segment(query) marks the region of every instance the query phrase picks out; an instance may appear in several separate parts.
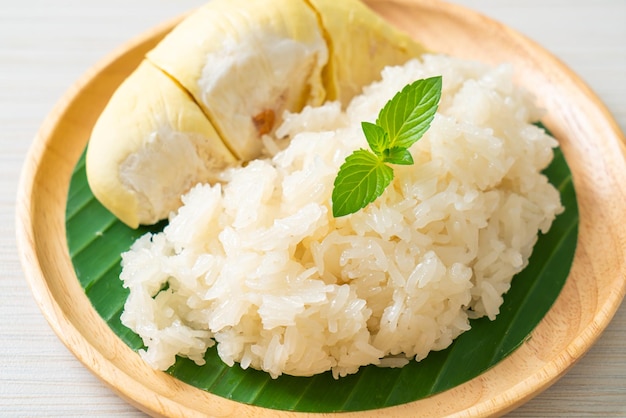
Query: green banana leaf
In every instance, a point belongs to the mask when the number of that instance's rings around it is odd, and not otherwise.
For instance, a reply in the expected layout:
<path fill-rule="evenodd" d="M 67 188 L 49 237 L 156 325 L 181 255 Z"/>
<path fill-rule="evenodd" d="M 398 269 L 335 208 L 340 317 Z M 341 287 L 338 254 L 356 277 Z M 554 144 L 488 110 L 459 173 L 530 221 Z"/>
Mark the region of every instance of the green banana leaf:
<path fill-rule="evenodd" d="M 220 361 L 215 348 L 208 350 L 204 367 L 181 357 L 168 371 L 171 375 L 194 386 L 226 398 L 267 408 L 308 412 L 360 411 L 391 406 L 418 400 L 454 387 L 470 380 L 498 363 L 523 343 L 553 304 L 566 280 L 574 257 L 578 228 L 578 210 L 570 171 L 561 152 L 558 148 L 552 163 L 546 170 L 547 176 L 560 191 L 565 212 L 557 217 L 549 233 L 540 236 L 527 268 L 515 277 L 497 319 L 493 322 L 485 318 L 471 321 L 472 329 L 463 334 L 446 350 L 432 353 L 421 362 L 413 361 L 403 368 L 364 367 L 356 374 L 336 380 L 328 373 L 306 378 L 284 375 L 272 380 L 267 373 L 251 369 L 243 370 L 237 365 L 229 368 Z M 166 225 L 162 223 L 149 228 L 131 229 L 120 222 L 95 199 L 86 181 L 84 154 L 75 168 L 69 190 L 66 213 L 67 241 L 77 277 L 95 309 L 121 339 L 135 351 L 143 347 L 141 339 L 121 324 L 120 317 L 128 292 L 119 280 L 121 255 L 139 236 L 149 231 L 160 231 Z"/>

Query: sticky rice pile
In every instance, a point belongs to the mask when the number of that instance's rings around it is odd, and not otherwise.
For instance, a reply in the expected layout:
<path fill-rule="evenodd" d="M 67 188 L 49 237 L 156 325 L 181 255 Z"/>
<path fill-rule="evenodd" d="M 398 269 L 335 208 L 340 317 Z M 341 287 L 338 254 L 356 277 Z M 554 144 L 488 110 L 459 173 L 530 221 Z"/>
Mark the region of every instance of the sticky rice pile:
<path fill-rule="evenodd" d="M 370 86 L 343 111 L 336 102 L 288 115 L 275 136 L 264 138 L 267 157 L 224 172 L 221 184 L 197 185 L 183 197 L 184 204 L 161 233 L 142 236 L 123 257 L 121 279 L 130 291 L 121 321 L 142 338 L 146 348 L 139 353 L 152 367 L 164 370 L 173 365 L 177 356 L 187 357 L 201 366 L 206 350 L 217 343 L 217 353 L 226 364 L 265 370 L 274 378 L 282 374 L 308 376 L 331 370 L 335 379 L 356 372 L 363 364 L 397 367 L 425 358 L 430 351 L 446 349 L 457 336 L 471 328 L 469 319 L 485 316 L 495 319 L 513 276 L 525 267 L 540 230 L 545 233 L 561 209 L 559 193 L 540 172 L 551 162 L 557 142 L 531 123 L 541 116 L 530 95 L 514 85 L 510 66 L 493 67 L 432 54 L 402 66 L 385 68 L 381 81 Z M 358 148 L 368 148 L 360 126 L 361 121 L 374 122 L 381 108 L 395 93 L 414 80 L 442 74 L 443 92 L 439 110 L 427 134 L 410 149 L 416 164 L 409 166 L 394 166 L 395 179 L 379 199 L 357 213 L 335 219 L 330 208 L 333 181 L 344 158 Z"/>

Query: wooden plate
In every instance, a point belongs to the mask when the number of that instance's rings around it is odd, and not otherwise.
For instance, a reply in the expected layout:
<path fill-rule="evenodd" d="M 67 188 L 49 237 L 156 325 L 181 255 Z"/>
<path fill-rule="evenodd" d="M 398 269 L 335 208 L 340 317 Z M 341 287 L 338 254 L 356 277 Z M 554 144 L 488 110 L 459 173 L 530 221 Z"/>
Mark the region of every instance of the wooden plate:
<path fill-rule="evenodd" d="M 569 277 L 557 301 L 532 334 L 532 338 L 498 365 L 471 381 L 429 398 L 375 412 L 380 416 L 435 416 L 450 415 L 479 416 L 500 415 L 520 405 L 553 383 L 588 350 L 608 324 L 624 296 L 626 290 L 624 253 L 626 249 L 626 190 L 621 185 L 621 179 L 626 178 L 626 155 L 623 135 L 602 103 L 578 77 L 542 48 L 510 29 L 464 8 L 430 0 L 367 0 L 373 9 L 435 51 L 495 64 L 505 62 L 513 63 L 518 82 L 536 95 L 540 105 L 549 111 L 543 121 L 561 142 L 561 147 L 572 172 L 580 214 L 578 246 Z M 36 300 L 54 331 L 81 362 L 132 404 L 150 414 L 170 416 L 294 416 L 299 414 L 264 409 L 227 400 L 183 383 L 164 373 L 154 371 L 117 337 L 94 310 L 78 282 L 69 257 L 65 237 L 65 205 L 72 170 L 85 146 L 94 122 L 114 90 L 139 62 L 147 50 L 151 49 L 178 20 L 177 19 L 156 28 L 124 46 L 86 74 L 71 88 L 45 121 L 31 148 L 23 170 L 18 198 L 17 233 L 23 267 Z M 341 413 L 347 417 L 373 414 L 369 412 Z"/>

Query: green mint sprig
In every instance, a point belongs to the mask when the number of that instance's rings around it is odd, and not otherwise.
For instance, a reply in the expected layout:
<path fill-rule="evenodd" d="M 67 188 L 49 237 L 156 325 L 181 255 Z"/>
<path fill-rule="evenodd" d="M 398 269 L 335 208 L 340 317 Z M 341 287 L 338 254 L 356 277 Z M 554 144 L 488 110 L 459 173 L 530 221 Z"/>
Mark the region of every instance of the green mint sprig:
<path fill-rule="evenodd" d="M 441 96 L 442 77 L 439 76 L 416 81 L 406 86 L 389 101 L 380 112 L 375 124 L 368 122 L 362 122 L 362 129 L 371 150 L 360 149 L 349 155 L 341 166 L 335 179 L 332 199 L 333 217 L 341 217 L 358 211 L 378 198 L 394 178 L 393 169 L 387 164 L 412 165 L 414 161 L 408 149 L 423 136 L 428 129 L 436 113 Z"/>

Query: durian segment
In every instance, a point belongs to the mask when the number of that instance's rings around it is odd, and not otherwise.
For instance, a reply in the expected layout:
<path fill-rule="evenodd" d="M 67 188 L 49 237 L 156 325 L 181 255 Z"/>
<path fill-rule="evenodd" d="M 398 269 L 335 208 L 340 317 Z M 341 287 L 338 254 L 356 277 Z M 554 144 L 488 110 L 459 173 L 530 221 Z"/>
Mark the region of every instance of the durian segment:
<path fill-rule="evenodd" d="M 409 36 L 394 27 L 370 9 L 359 0 L 305 0 L 316 10 L 319 15 L 329 47 L 330 55 L 329 64 L 324 72 L 325 85 L 327 92 L 327 100 L 338 100 L 345 106 L 355 96 L 361 93 L 363 87 L 379 79 L 383 67 L 402 64 L 427 52 L 426 48 L 416 42 Z"/>
<path fill-rule="evenodd" d="M 180 196 L 199 181 L 215 181 L 222 170 L 236 161 L 202 111 L 189 95 L 173 80 L 145 59 L 116 91 L 94 126 L 86 154 L 86 167 L 88 182 L 96 198 L 110 211 L 128 226 L 135 228 L 140 224 L 151 224 L 168 217 L 169 213 L 180 206 Z"/>
<path fill-rule="evenodd" d="M 298 111 L 306 105 L 319 105 L 326 99 L 341 101 L 344 105 L 366 85 L 377 79 L 383 66 L 401 63 L 424 52 L 423 48 L 385 22 L 357 0 L 212 0 L 183 21 L 152 51 L 133 74 L 119 87 L 95 125 L 87 152 L 87 177 L 94 194 L 102 204 L 127 225 L 152 224 L 166 217 L 180 206 L 180 196 L 198 182 L 214 182 L 224 167 L 258 157 L 262 147 L 261 136 L 277 127 L 284 110 Z"/>
<path fill-rule="evenodd" d="M 322 81 L 322 71 L 328 60 L 328 49 L 315 12 L 304 0 L 212 0 L 183 21 L 147 55 L 148 59 L 179 82 L 198 102 L 230 150 L 239 158 L 245 161 L 258 157 L 262 149 L 261 136 L 277 127 L 284 110 L 299 111 L 306 105 L 319 105 L 325 100 L 325 91 Z"/>

